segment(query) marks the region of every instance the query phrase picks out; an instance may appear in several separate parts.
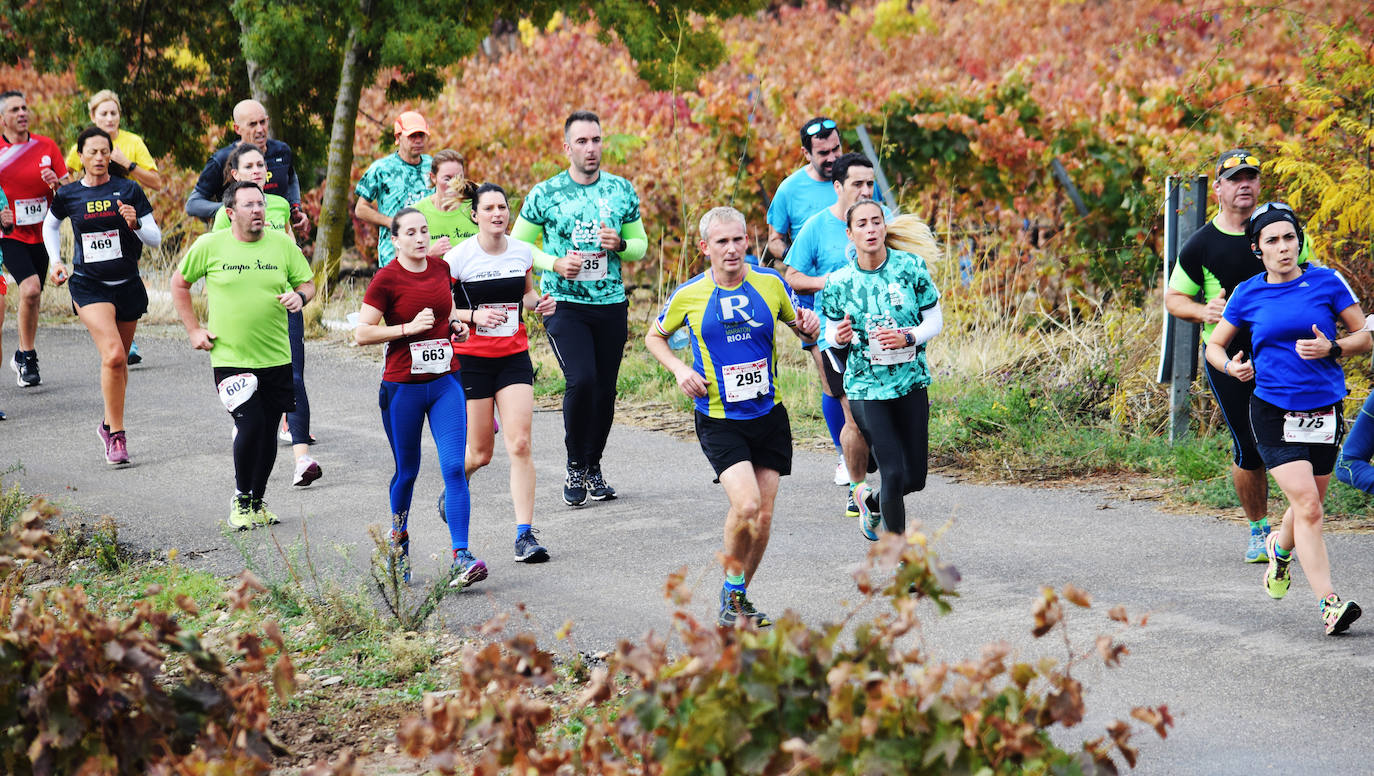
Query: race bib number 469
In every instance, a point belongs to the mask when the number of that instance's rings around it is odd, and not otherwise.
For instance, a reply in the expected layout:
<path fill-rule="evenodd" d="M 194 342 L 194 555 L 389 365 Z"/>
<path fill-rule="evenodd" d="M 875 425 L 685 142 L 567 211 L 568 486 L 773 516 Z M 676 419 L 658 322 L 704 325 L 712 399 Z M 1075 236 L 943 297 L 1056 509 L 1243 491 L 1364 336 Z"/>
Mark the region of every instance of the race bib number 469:
<path fill-rule="evenodd" d="M 88 264 L 114 260 L 122 258 L 122 248 L 118 230 L 109 230 L 82 234 L 82 256 L 83 262 Z"/>

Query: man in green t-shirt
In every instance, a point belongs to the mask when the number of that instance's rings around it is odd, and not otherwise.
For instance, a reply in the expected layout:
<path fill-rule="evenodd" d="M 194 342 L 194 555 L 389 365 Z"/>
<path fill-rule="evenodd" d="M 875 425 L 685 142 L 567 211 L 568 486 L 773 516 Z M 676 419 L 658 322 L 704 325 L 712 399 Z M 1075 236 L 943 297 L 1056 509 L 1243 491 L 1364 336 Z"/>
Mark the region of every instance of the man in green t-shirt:
<path fill-rule="evenodd" d="M 255 182 L 230 183 L 222 200 L 230 221 L 229 230 L 207 233 L 195 241 L 171 279 L 173 303 L 195 349 L 208 351 L 221 400 L 235 421 L 234 458 L 236 491 L 228 523 L 239 530 L 280 521 L 264 505 L 265 488 L 276 459 L 276 429 L 283 413 L 295 408 L 287 314 L 299 311 L 315 293 L 310 267 L 292 238 L 282 231 L 266 228 L 264 194 Z M 203 278 L 208 301 L 209 323 L 203 327 L 192 306 L 191 284 Z"/>
<path fill-rule="evenodd" d="M 557 311 L 545 319 L 545 327 L 565 378 L 563 412 L 567 461 L 563 499 L 570 507 L 617 497 L 601 473 L 601 458 L 613 423 L 617 376 L 628 335 L 627 304 L 620 264 L 643 259 L 649 242 L 641 220 L 638 196 L 629 180 L 601 170 L 602 132 L 598 116 L 579 110 L 565 119 L 563 149 L 570 162 L 568 169 L 536 185 L 526 197 L 511 236 L 532 245 L 542 238 L 543 250 L 535 250 L 533 266 L 542 271 L 541 290 L 558 301 Z"/>

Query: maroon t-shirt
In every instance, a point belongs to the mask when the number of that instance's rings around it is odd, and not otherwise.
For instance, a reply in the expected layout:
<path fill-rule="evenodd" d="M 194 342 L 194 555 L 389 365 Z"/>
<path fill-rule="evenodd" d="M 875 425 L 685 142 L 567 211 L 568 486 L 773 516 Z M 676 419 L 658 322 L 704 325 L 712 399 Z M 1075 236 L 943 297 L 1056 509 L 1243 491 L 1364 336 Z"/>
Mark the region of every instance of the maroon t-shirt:
<path fill-rule="evenodd" d="M 423 272 L 412 272 L 404 268 L 399 260 L 391 262 L 377 272 L 365 293 L 363 302 L 381 311 L 385 325 L 398 325 L 412 321 L 425 307 L 434 312 L 434 324 L 428 331 L 418 332 L 387 342 L 383 380 L 395 382 L 426 382 L 458 369 L 458 360 L 449 342 L 449 319 L 453 304 L 448 266 L 443 260 L 430 258 Z M 446 359 L 447 369 L 442 368 Z"/>

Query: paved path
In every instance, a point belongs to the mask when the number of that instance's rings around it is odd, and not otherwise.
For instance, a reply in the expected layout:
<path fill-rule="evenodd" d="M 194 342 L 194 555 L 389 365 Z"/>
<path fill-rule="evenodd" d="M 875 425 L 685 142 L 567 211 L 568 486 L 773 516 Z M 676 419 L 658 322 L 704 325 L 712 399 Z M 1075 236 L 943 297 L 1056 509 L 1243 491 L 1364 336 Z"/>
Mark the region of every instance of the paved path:
<path fill-rule="evenodd" d="M 1148 627 L 1124 634 L 1131 651 L 1120 669 L 1084 666 L 1089 719 L 1058 738 L 1068 744 L 1098 735 L 1104 722 L 1138 704 L 1168 703 L 1178 725 L 1166 743 L 1142 735 L 1142 774 L 1369 773 L 1374 745 L 1374 613 L 1343 638 L 1323 637 L 1315 603 L 1299 572 L 1289 598 L 1271 602 L 1261 590 L 1261 567 L 1241 564 L 1242 528 L 1213 517 L 1168 514 L 1097 491 L 974 486 L 937 478 L 907 504 L 930 527 L 955 519 L 937 546 L 965 578 L 953 615 L 926 619 L 928 642 L 942 659 L 972 657 L 986 640 L 1007 639 L 1026 657 L 1062 656 L 1062 644 L 1031 641 L 1029 607 L 1040 586 L 1074 583 L 1090 591 L 1099 606 L 1070 620 L 1078 646 L 1089 649 L 1113 603 L 1151 614 Z M 554 559 L 538 567 L 514 563 L 504 452 L 474 481 L 473 548 L 491 567 L 491 578 L 445 603 L 441 616 L 448 627 L 462 629 L 524 601 L 542 644 L 558 646 L 550 634 L 571 618 L 576 649 L 598 650 L 670 623 L 670 609 L 661 596 L 665 576 L 685 563 L 698 590 L 692 609 L 711 618 L 720 574 L 714 566 L 726 502 L 695 442 L 628 427 L 614 429 L 604 469 L 623 498 L 573 511 L 561 504 L 561 419 L 557 412 L 536 413 L 537 525 Z M 4 370 L 0 405 L 11 417 L 0 425 L 0 466 L 22 461 L 24 488 L 55 495 L 74 512 L 118 514 L 122 539 L 144 549 L 176 548 L 217 573 L 234 574 L 244 565 L 240 554 L 220 532 L 232 489 L 229 422 L 212 389 L 207 355 L 192 352 L 181 337 L 139 334 L 146 362 L 132 371 L 128 419 L 133 467 L 115 471 L 104 465 L 95 431 L 99 404 L 95 351 L 83 329 L 68 327 L 40 331 L 43 386 L 21 391 Z M 355 580 L 371 549 L 365 526 L 385 522 L 391 464 L 376 406 L 378 366 L 336 346 L 312 345 L 307 374 L 325 478 L 308 489 L 292 489 L 285 446 L 267 500 L 285 520 L 277 534 L 288 544 L 307 526 L 314 556 L 328 561 L 335 546 L 352 547 L 353 569 L 342 568 L 341 578 Z M 796 610 L 812 623 L 837 618 L 856 597 L 848 576 L 868 546 L 842 514 L 842 491 L 830 483 L 834 460 L 825 454 L 798 453 L 794 476 L 784 479 L 771 546 L 750 595 L 766 611 Z M 412 533 L 418 577 L 428 578 L 446 568 L 446 533 L 431 509 L 439 490 L 436 459 L 429 444 L 416 493 Z M 1327 537 L 1340 590 L 1374 608 L 1374 535 L 1343 534 Z"/>

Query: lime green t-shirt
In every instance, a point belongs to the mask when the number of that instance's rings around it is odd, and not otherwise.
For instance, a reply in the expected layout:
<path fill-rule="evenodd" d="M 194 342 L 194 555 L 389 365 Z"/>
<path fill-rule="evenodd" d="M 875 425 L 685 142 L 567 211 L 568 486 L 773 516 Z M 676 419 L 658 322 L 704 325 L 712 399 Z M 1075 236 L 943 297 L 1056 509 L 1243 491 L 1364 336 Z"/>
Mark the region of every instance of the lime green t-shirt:
<path fill-rule="evenodd" d="M 178 271 L 188 283 L 205 277 L 209 312 L 206 328 L 216 336 L 210 357 L 214 367 L 266 368 L 289 364 L 291 359 L 287 327 L 287 311 L 277 297 L 311 279 L 310 266 L 292 238 L 282 231 L 264 230 L 260 239 L 254 242 L 240 242 L 230 229 L 205 234 L 198 238 L 182 260 Z"/>
<path fill-rule="evenodd" d="M 266 212 L 265 216 L 267 225 L 275 230 L 286 231 L 290 221 L 290 202 L 283 197 L 272 194 L 265 194 Z M 211 230 L 218 231 L 225 230 L 231 226 L 225 209 L 221 207 L 217 212 Z"/>
<path fill-rule="evenodd" d="M 412 207 L 421 212 L 426 218 L 431 240 L 437 240 L 442 237 L 448 237 L 452 246 L 456 246 L 465 239 L 477 233 L 478 229 L 472 217 L 472 203 L 468 200 L 462 200 L 458 207 L 450 211 L 442 211 L 435 204 L 431 195 L 413 204 Z"/>

